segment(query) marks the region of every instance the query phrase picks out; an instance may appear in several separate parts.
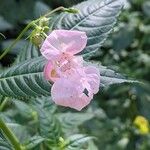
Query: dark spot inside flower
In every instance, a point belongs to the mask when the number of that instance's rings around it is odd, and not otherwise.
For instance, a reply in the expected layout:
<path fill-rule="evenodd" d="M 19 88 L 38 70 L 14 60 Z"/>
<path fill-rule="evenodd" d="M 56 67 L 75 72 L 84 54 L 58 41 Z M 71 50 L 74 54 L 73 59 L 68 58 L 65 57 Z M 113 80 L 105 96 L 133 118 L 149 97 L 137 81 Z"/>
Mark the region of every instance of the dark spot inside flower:
<path fill-rule="evenodd" d="M 89 93 L 87 89 L 85 88 L 83 92 L 85 95 L 89 97 L 88 93 L 89 95 Z"/>

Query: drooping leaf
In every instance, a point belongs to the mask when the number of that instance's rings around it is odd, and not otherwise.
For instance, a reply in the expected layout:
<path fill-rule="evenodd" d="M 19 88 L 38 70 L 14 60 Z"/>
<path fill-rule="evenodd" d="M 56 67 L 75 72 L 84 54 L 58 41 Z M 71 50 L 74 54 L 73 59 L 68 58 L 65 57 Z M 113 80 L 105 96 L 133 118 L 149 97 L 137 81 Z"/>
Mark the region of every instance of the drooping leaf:
<path fill-rule="evenodd" d="M 0 94 L 6 96 L 10 97 L 14 97 L 24 99 L 29 99 L 30 97 L 49 96 L 50 96 L 50 91 L 51 85 L 43 76 L 43 70 L 45 63 L 46 63 L 44 58 L 42 57 L 38 57 L 40 58 L 36 58 L 28 60 L 17 65 L 13 66 L 7 70 L 0 74 Z M 126 78 L 112 70 L 107 68 L 103 66 L 96 66 L 100 69 L 101 79 L 101 83 L 100 87 L 108 86 L 112 84 L 125 83 L 125 82 L 130 83 L 134 82 L 135 81 L 127 80 Z"/>
<path fill-rule="evenodd" d="M 74 7 L 79 10 L 79 13 L 75 14 L 69 14 L 63 13 L 58 17 L 54 23 L 53 28 L 55 29 L 59 29 L 76 30 L 85 31 L 88 37 L 88 42 L 87 46 L 83 52 L 84 54 L 93 51 L 98 50 L 112 29 L 116 21 L 116 17 L 117 17 L 122 7 L 122 1 L 120 0 L 89 0 L 84 2 L 83 2 Z"/>

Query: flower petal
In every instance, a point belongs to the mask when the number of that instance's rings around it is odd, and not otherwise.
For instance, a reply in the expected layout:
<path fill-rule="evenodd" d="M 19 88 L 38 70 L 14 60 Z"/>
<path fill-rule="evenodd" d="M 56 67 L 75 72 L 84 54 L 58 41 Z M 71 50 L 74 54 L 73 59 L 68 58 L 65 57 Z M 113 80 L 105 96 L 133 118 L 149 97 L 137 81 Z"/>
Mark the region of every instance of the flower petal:
<path fill-rule="evenodd" d="M 46 80 L 50 80 L 54 82 L 59 78 L 59 77 L 56 71 L 52 62 L 51 61 L 47 61 L 49 62 L 45 65 L 44 70 L 44 78 L 45 76 Z"/>
<path fill-rule="evenodd" d="M 47 59 L 50 60 L 58 59 L 56 58 L 60 55 L 60 51 L 56 48 L 55 49 L 55 45 L 54 47 L 51 43 L 50 44 L 47 37 L 46 39 L 43 43 L 40 50 L 42 55 Z"/>
<path fill-rule="evenodd" d="M 62 30 L 55 30 L 50 33 L 50 34 L 46 39 L 42 45 L 41 49 L 40 50 L 43 56 L 47 59 L 53 59 L 59 57 L 57 56 L 64 52 L 68 53 L 72 55 L 76 54 L 80 52 L 85 48 L 87 41 L 87 37 L 85 32 L 76 31 Z"/>
<path fill-rule="evenodd" d="M 84 88 L 80 83 L 76 81 L 76 82 L 70 80 L 68 79 L 62 78 L 58 80 L 53 84 L 51 91 L 52 98 L 55 103 L 59 105 L 68 107 L 73 108 L 77 110 L 81 110 L 83 108 L 88 105 L 93 97 L 93 95 L 87 96 L 87 95 L 83 93 L 84 89 Z"/>
<path fill-rule="evenodd" d="M 62 30 L 55 30 L 54 32 L 56 33 L 57 37 L 60 42 L 61 46 L 63 52 L 67 52 L 73 55 L 78 53 L 82 51 L 85 47 L 87 43 L 87 37 L 85 32 L 76 31 Z"/>
<path fill-rule="evenodd" d="M 94 94 L 95 94 L 99 91 L 100 81 L 100 72 L 99 71 L 96 67 L 90 66 L 86 67 L 85 66 L 85 71 L 87 78 L 88 83 L 90 84 L 91 89 L 92 89 Z"/>

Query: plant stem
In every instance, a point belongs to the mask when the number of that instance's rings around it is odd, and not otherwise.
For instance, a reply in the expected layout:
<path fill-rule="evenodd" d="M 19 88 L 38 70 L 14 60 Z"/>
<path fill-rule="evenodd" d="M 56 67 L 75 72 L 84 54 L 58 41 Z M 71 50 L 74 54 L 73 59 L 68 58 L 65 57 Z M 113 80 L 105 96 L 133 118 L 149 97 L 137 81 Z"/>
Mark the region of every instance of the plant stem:
<path fill-rule="evenodd" d="M 0 119 L 0 129 L 2 129 L 2 131 L 3 131 L 5 135 L 13 146 L 15 150 L 22 150 L 21 145 L 16 137 L 12 132 L 1 118 Z"/>
<path fill-rule="evenodd" d="M 19 35 L 16 39 L 9 47 L 5 49 L 3 53 L 1 54 L 0 59 L 1 60 L 10 50 L 10 49 L 14 47 L 16 43 L 20 40 L 26 31 L 30 28 L 32 24 L 31 23 L 27 25 Z"/>
<path fill-rule="evenodd" d="M 64 10 L 64 7 L 62 6 L 59 7 L 51 11 L 44 15 L 44 17 L 46 17 L 58 11 L 63 10 Z"/>
<path fill-rule="evenodd" d="M 53 10 L 42 16 L 38 19 L 34 20 L 26 26 L 16 39 L 9 47 L 4 50 L 4 51 L 0 56 L 0 60 L 12 49 L 15 45 L 22 37 L 27 30 L 33 25 L 39 21 L 40 21 L 41 18 L 46 17 L 60 10 L 64 10 L 64 7 L 61 6 Z"/>
<path fill-rule="evenodd" d="M 6 96 L 0 106 L 0 112 L 3 111 L 4 108 L 8 101 L 8 98 Z"/>

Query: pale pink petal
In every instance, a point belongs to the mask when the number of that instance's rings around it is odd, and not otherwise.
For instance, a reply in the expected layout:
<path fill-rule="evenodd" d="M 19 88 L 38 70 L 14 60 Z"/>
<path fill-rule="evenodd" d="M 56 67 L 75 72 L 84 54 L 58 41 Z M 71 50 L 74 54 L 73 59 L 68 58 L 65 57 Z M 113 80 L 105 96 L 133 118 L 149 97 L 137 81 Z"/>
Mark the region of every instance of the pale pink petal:
<path fill-rule="evenodd" d="M 87 41 L 87 37 L 85 32 L 76 31 L 62 30 L 55 30 L 50 33 L 50 34 L 45 40 L 42 45 L 40 50 L 42 54 L 45 58 L 50 60 L 53 59 L 57 58 L 61 53 L 68 53 L 72 55 L 76 54 L 80 52 L 85 48 Z"/>
<path fill-rule="evenodd" d="M 80 66 L 80 68 L 83 64 L 83 57 L 81 56 L 74 56 L 71 61 L 72 67 L 75 67 Z"/>
<path fill-rule="evenodd" d="M 47 80 L 55 82 L 59 77 L 52 62 L 50 61 L 45 65 L 44 70 L 44 76 L 46 79 Z"/>
<path fill-rule="evenodd" d="M 92 89 L 94 94 L 95 94 L 99 91 L 100 81 L 100 72 L 99 71 L 96 67 L 90 66 L 86 67 L 85 66 L 85 71 L 87 78 L 87 82 L 90 84 L 91 88 Z"/>
<path fill-rule="evenodd" d="M 87 37 L 85 32 L 77 31 L 61 30 L 54 30 L 50 35 L 49 37 L 48 35 L 48 39 L 49 43 L 50 43 L 57 49 L 63 52 L 65 52 L 69 53 L 73 55 L 78 53 L 82 51 L 85 47 L 87 43 Z"/>
<path fill-rule="evenodd" d="M 53 46 L 49 43 L 48 39 L 46 39 L 43 43 L 40 50 L 42 55 L 46 58 L 46 59 L 51 60 L 57 59 L 60 54 L 60 51 Z"/>
<path fill-rule="evenodd" d="M 83 108 L 88 105 L 93 97 L 93 95 L 91 95 L 87 96 L 87 95 L 83 93 L 84 89 L 84 87 L 77 81 L 75 82 L 68 79 L 62 78 L 58 80 L 53 84 L 51 91 L 52 98 L 55 103 L 59 105 L 68 107 L 73 108 L 77 110 L 81 110 Z"/>

